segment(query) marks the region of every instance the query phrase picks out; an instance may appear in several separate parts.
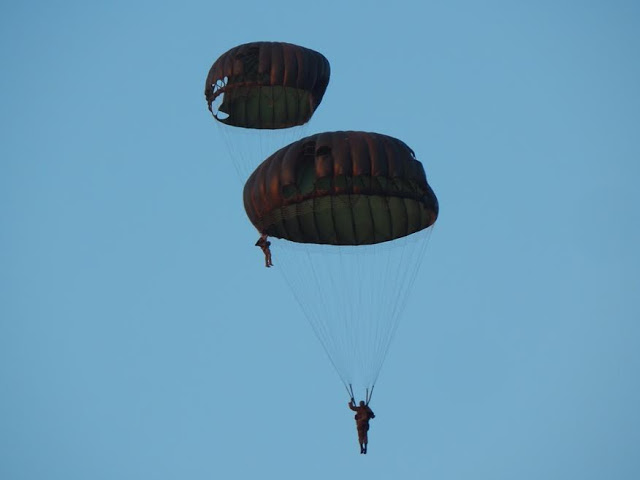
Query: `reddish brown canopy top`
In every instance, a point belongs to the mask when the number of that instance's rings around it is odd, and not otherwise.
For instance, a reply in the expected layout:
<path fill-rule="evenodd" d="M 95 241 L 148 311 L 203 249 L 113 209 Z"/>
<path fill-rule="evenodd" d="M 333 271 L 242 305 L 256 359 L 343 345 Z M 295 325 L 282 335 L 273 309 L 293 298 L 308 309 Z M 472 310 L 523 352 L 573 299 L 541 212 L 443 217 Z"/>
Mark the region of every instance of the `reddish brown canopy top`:
<path fill-rule="evenodd" d="M 321 53 L 297 45 L 281 42 L 253 42 L 235 47 L 223 54 L 212 66 L 207 77 L 205 88 L 205 96 L 210 110 L 215 99 L 221 95 L 225 95 L 219 110 L 229 116 L 219 116 L 212 111 L 218 120 L 230 125 L 248 128 L 285 128 L 306 123 L 310 118 L 321 101 L 329 82 L 330 68 L 328 60 Z"/>

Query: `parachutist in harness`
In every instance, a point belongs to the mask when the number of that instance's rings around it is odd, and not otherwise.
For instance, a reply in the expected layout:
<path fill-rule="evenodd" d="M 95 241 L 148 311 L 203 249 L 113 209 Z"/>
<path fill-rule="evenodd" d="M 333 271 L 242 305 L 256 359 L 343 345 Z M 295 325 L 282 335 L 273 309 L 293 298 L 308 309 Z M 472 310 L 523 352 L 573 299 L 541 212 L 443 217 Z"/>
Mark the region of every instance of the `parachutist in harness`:
<path fill-rule="evenodd" d="M 267 234 L 262 234 L 258 240 L 255 245 L 256 246 L 260 247 L 265 256 L 265 266 L 268 268 L 273 266 L 272 261 L 270 248 L 271 242 L 267 240 Z"/>
<path fill-rule="evenodd" d="M 364 401 L 361 401 L 357 407 L 353 396 L 348 404 L 350 409 L 356 412 L 355 417 L 358 435 L 358 439 L 360 446 L 360 454 L 366 454 L 367 452 L 369 421 L 375 417 L 374 413 Z"/>

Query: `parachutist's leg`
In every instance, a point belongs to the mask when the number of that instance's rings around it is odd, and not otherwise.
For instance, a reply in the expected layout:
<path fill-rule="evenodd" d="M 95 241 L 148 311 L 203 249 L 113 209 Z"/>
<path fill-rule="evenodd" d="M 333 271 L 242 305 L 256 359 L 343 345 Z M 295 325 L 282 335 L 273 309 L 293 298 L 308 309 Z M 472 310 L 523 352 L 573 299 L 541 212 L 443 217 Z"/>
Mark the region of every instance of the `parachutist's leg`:
<path fill-rule="evenodd" d="M 363 432 L 362 440 L 363 444 L 363 453 L 365 454 L 367 453 L 368 437 L 367 431 L 368 429 L 368 425 L 367 427 Z"/>
<path fill-rule="evenodd" d="M 358 426 L 358 436 L 361 452 L 360 450 L 361 455 L 366 453 L 366 440 L 367 442 L 366 436 L 366 432 L 362 430 L 362 426 Z"/>

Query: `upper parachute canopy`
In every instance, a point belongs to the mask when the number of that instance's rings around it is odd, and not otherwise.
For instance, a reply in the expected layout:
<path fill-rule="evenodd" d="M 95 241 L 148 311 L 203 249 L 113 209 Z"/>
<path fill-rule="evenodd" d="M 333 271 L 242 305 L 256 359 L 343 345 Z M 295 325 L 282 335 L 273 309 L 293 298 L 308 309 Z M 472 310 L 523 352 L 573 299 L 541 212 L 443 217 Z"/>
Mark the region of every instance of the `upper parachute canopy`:
<path fill-rule="evenodd" d="M 295 242 L 340 245 L 362 245 L 380 243 L 406 236 L 429 227 L 436 221 L 438 214 L 438 201 L 427 181 L 423 167 L 406 144 L 395 138 L 381 134 L 349 131 L 339 131 L 313 135 L 286 146 L 269 157 L 250 176 L 244 187 L 244 206 L 249 219 L 261 233 Z"/>
<path fill-rule="evenodd" d="M 217 120 L 230 126 L 258 129 L 282 129 L 304 124 L 309 120 L 320 103 L 327 87 L 330 75 L 329 61 L 321 54 L 313 50 L 292 44 L 280 42 L 254 42 L 235 47 L 222 55 L 212 66 L 207 77 L 205 88 L 205 95 L 209 109 Z"/>

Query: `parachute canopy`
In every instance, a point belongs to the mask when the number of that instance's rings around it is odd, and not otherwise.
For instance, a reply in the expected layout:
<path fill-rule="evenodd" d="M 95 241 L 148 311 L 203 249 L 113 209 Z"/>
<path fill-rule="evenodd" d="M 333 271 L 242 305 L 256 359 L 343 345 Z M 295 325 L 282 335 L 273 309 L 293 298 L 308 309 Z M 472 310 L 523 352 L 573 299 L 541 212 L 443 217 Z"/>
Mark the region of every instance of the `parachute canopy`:
<path fill-rule="evenodd" d="M 293 143 L 279 150 L 263 162 L 247 180 L 244 190 L 244 202 L 246 213 L 253 224 L 261 233 L 295 242 L 337 245 L 364 245 L 380 243 L 403 237 L 427 228 L 435 222 L 438 214 L 438 201 L 427 181 L 423 167 L 406 144 L 395 138 L 381 134 L 350 131 L 339 131 L 313 135 Z"/>
<path fill-rule="evenodd" d="M 232 126 L 255 129 L 282 129 L 304 124 L 309 120 L 320 103 L 327 87 L 330 75 L 329 61 L 321 54 L 313 50 L 292 44 L 281 42 L 253 42 L 235 47 L 223 54 L 212 66 L 207 77 L 205 88 L 205 95 L 209 109 L 218 121 Z"/>

